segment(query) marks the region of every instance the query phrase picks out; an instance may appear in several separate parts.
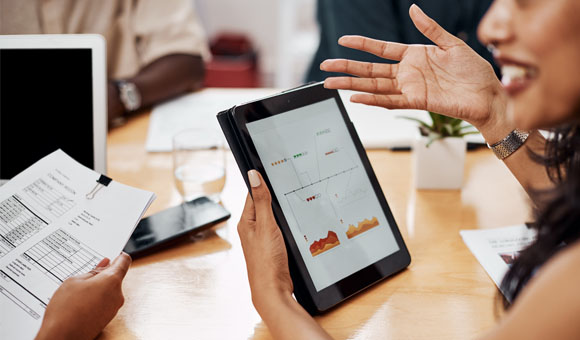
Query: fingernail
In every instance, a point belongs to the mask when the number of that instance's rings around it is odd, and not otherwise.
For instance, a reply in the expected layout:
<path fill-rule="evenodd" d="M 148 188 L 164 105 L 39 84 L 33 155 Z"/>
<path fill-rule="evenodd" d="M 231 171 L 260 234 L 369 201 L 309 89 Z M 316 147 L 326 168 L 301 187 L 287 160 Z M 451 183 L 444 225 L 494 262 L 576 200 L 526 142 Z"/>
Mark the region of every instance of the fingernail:
<path fill-rule="evenodd" d="M 417 12 L 418 13 L 422 13 L 422 11 L 418 5 L 414 3 L 411 6 L 411 8 L 412 10 Z"/>
<path fill-rule="evenodd" d="M 255 170 L 249 170 L 248 173 L 249 180 L 251 187 L 255 188 L 259 186 L 260 186 L 261 182 L 257 171 Z"/>
<path fill-rule="evenodd" d="M 110 259 L 106 258 L 104 258 L 94 267 L 97 268 L 102 268 L 108 266 L 110 263 Z"/>

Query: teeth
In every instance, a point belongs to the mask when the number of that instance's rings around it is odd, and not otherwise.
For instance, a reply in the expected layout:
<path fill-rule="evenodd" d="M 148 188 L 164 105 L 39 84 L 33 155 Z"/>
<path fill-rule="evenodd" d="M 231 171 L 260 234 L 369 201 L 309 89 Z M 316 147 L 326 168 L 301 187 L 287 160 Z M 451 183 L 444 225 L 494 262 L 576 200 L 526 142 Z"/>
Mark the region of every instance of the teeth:
<path fill-rule="evenodd" d="M 506 65 L 501 67 L 502 78 L 502 82 L 504 85 L 508 85 L 512 82 L 516 80 L 522 80 L 522 79 L 533 75 L 535 72 L 533 69 L 520 66 L 512 65 Z"/>
<path fill-rule="evenodd" d="M 508 76 L 513 78 L 524 77 L 526 74 L 526 68 L 518 66 L 512 65 L 506 65 L 501 68 L 502 73 L 504 76 Z"/>

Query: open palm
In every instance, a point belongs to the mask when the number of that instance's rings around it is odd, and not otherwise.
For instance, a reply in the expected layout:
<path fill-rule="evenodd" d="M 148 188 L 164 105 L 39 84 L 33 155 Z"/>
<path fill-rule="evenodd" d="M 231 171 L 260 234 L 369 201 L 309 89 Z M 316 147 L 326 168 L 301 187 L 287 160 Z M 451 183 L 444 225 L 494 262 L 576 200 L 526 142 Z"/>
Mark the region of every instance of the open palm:
<path fill-rule="evenodd" d="M 410 45 L 381 41 L 359 36 L 344 36 L 338 41 L 343 46 L 368 52 L 383 58 L 400 62 L 396 64 L 359 62 L 345 59 L 326 60 L 321 66 L 321 70 L 351 74 L 358 77 L 337 77 L 329 78 L 324 82 L 327 88 L 356 90 L 367 93 L 353 95 L 351 99 L 354 102 L 394 109 L 423 109 L 466 120 L 477 127 L 487 123 L 492 112 L 505 110 L 506 101 L 499 81 L 495 75 L 492 66 L 461 40 L 448 33 L 434 21 L 426 16 L 418 7 L 413 6 L 409 12 L 419 31 L 438 45 Z"/>

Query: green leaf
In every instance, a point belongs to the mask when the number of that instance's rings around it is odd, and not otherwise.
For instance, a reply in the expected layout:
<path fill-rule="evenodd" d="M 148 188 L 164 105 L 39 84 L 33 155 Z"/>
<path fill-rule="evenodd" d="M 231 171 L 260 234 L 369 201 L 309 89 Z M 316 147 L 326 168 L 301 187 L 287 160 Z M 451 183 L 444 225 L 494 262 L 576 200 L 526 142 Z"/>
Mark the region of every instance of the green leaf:
<path fill-rule="evenodd" d="M 451 125 L 455 127 L 458 126 L 462 126 L 460 125 L 464 122 L 461 119 L 453 118 L 451 122 Z"/>
<path fill-rule="evenodd" d="M 429 146 L 433 141 L 447 137 L 462 137 L 466 135 L 480 133 L 477 131 L 463 131 L 467 129 L 474 128 L 471 124 L 464 125 L 464 120 L 443 115 L 429 111 L 428 113 L 431 119 L 432 124 L 417 118 L 405 116 L 399 116 L 396 118 L 403 118 L 418 123 L 423 134 L 427 131 L 430 138 L 428 144 Z"/>
<path fill-rule="evenodd" d="M 445 133 L 445 137 L 450 137 L 454 136 L 453 129 L 451 125 L 450 124 L 446 124 L 442 127 Z"/>
<path fill-rule="evenodd" d="M 452 135 L 456 135 L 460 133 L 461 130 L 459 126 L 454 126 L 456 125 L 452 126 Z"/>
<path fill-rule="evenodd" d="M 422 126 L 426 128 L 430 131 L 432 130 L 432 126 L 425 122 L 419 119 L 413 117 L 401 116 L 396 117 L 398 118 L 405 119 L 413 121 L 418 123 Z"/>
<path fill-rule="evenodd" d="M 438 140 L 444 139 L 442 138 L 444 137 L 439 134 L 431 134 L 426 145 L 427 148 L 434 142 Z"/>
<path fill-rule="evenodd" d="M 440 125 L 441 117 L 439 114 L 435 113 L 429 111 L 429 114 L 431 119 L 433 123 L 433 126 L 434 130 L 438 130 L 438 129 Z"/>

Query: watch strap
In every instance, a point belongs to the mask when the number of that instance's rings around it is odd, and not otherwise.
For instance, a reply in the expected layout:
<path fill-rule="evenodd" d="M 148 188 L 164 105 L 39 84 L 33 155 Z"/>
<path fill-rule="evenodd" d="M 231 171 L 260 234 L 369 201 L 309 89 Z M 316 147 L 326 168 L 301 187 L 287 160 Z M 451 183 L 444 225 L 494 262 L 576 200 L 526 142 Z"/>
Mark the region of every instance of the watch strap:
<path fill-rule="evenodd" d="M 529 136 L 529 132 L 522 131 L 515 129 L 508 134 L 505 138 L 498 142 L 491 145 L 487 144 L 488 146 L 500 160 L 505 159 L 521 147 L 525 142 Z"/>

